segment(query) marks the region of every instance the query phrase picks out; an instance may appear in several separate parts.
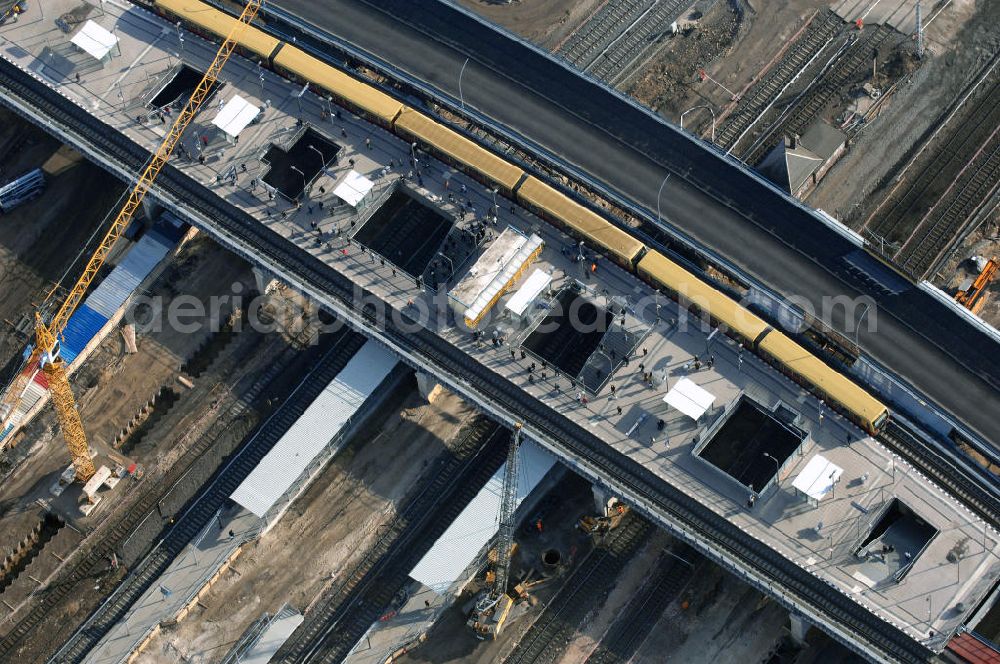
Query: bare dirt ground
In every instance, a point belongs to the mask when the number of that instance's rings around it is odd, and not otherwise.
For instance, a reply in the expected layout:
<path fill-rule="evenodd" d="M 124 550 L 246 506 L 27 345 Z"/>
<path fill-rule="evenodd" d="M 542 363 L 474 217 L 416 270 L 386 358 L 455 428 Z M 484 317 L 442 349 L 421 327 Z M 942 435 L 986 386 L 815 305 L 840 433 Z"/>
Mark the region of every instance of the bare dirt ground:
<path fill-rule="evenodd" d="M 139 354 L 127 355 L 120 334 L 110 333 L 98 349 L 71 378 L 78 404 L 92 444 L 102 450 L 162 385 L 172 385 L 181 390 L 182 400 L 175 404 L 173 415 L 193 414 L 205 406 L 216 383 L 236 368 L 242 376 L 253 363 L 241 355 L 255 349 L 259 340 L 252 331 L 239 336 L 215 368 L 216 373 L 198 381 L 193 394 L 174 383 L 180 367 L 209 334 L 208 330 L 185 334 L 166 326 L 161 331 L 138 335 Z M 51 406 L 47 406 L 24 430 L 22 440 L 11 453 L 23 459 L 0 489 L 0 515 L 37 499 L 49 499 L 48 488 L 70 462 Z M 183 248 L 173 260 L 172 266 L 183 265 L 191 270 L 182 273 L 170 268 L 153 284 L 151 295 L 169 297 L 177 288 L 204 301 L 217 293 L 219 283 L 229 284 L 242 280 L 252 284 L 252 276 L 246 263 L 212 242 L 198 239 Z M 159 439 L 148 436 L 155 444 L 137 448 L 131 456 L 155 476 L 160 452 L 177 454 L 183 451 L 172 436 Z M 88 519 L 70 512 L 65 515 L 86 526 L 103 517 L 101 508 Z"/>
<path fill-rule="evenodd" d="M 486 18 L 548 49 L 553 50 L 574 31 L 598 8 L 607 0 L 518 0 L 510 4 L 506 4 L 492 0 L 459 0 L 460 4 L 480 14 Z"/>
<path fill-rule="evenodd" d="M 829 3 L 820 0 L 760 0 L 741 6 L 736 3 L 717 2 L 699 18 L 691 20 L 698 8 L 684 16 L 687 29 L 667 41 L 655 58 L 633 76 L 626 92 L 665 116 L 672 122 L 677 123 L 681 112 L 702 104 L 710 106 L 718 116 L 731 99 L 730 91 L 737 93 L 744 89 L 802 27 L 815 11 L 825 11 Z M 710 128 L 711 114 L 704 111 L 693 113 L 685 119 L 685 125 L 699 132 Z M 698 67 L 703 67 L 711 78 L 720 84 L 699 80 Z"/>
<path fill-rule="evenodd" d="M 100 462 L 107 463 L 107 441 L 163 383 L 178 387 L 180 399 L 154 422 L 139 444 L 118 459 L 138 461 L 146 471 L 141 486 L 123 482 L 86 518 L 75 507 L 77 488 L 70 487 L 59 500 L 53 500 L 48 489 L 70 461 L 50 406 L 25 428 L 25 436 L 15 451 L 22 459 L 0 488 L 0 530 L 15 539 L 21 537 L 16 531 L 31 527 L 22 516 L 42 500 L 83 532 L 101 532 L 132 507 L 147 487 L 155 487 L 195 442 L 217 425 L 225 436 L 241 439 L 255 423 L 257 414 L 252 407 L 238 423 L 220 417 L 254 384 L 253 376 L 274 363 L 287 364 L 300 354 L 280 333 L 260 333 L 246 328 L 219 351 L 210 365 L 189 390 L 174 383 L 179 368 L 210 333 L 182 334 L 166 326 L 162 331 L 138 335 L 139 354 L 125 356 L 121 337 L 113 332 L 71 380 L 92 442 L 101 453 Z M 203 300 L 218 293 L 219 287 L 237 282 L 253 283 L 247 264 L 209 241 L 197 239 L 186 246 L 150 288 L 150 295 L 163 295 L 168 301 L 179 292 L 192 294 Z M 39 654 L 49 652 L 51 639 L 83 617 L 104 595 L 93 590 L 113 588 L 116 573 L 91 581 L 91 591 L 51 612 L 52 629 L 40 629 L 29 647 Z M 0 622 L 0 633 L 6 633 L 12 623 Z M 30 601 L 14 618 L 30 607 Z M 81 550 L 90 548 L 86 541 Z"/>
<path fill-rule="evenodd" d="M 880 200 L 885 191 L 873 191 L 878 183 L 900 166 L 905 155 L 939 119 L 941 115 L 972 81 L 1000 45 L 1000 5 L 994 2 L 975 2 L 971 0 L 954 0 L 935 17 L 925 31 L 928 55 L 921 67 L 901 83 L 882 114 L 865 128 L 854 140 L 846 153 L 823 178 L 806 200 L 809 205 L 823 209 L 852 226 L 860 225 Z"/>
<path fill-rule="evenodd" d="M 378 420 L 378 426 L 356 435 L 348 448 L 340 452 L 306 492 L 274 528 L 242 554 L 228 573 L 201 599 L 198 608 L 178 626 L 165 630 L 147 649 L 138 661 L 148 663 L 185 661 L 194 663 L 218 661 L 246 628 L 264 612 L 276 613 L 286 601 L 302 612 L 333 579 L 351 566 L 373 541 L 378 527 L 390 520 L 394 508 L 416 484 L 424 468 L 454 442 L 461 427 L 473 413 L 467 404 L 453 394 L 446 393 L 428 405 L 412 385 L 400 391 L 398 399 L 384 408 L 385 417 Z"/>
<path fill-rule="evenodd" d="M 182 471 L 192 459 L 181 459 L 195 441 L 207 438 L 214 444 L 196 463 L 221 463 L 218 450 L 235 448 L 301 379 L 323 347 L 303 349 L 290 345 L 281 333 L 244 333 L 222 352 L 189 394 L 190 401 L 185 406 L 183 398 L 149 432 L 147 440 L 152 450 L 145 477 L 132 491 L 102 504 L 96 520 L 103 522 L 91 531 L 74 555 L 83 555 L 148 491 L 156 492 L 168 472 L 175 467 Z M 107 595 L 121 579 L 125 570 L 124 565 L 115 570 L 109 566 L 83 581 L 86 588 L 69 595 L 49 610 L 43 622 L 36 627 L 17 653 L 18 661 L 43 661 Z M 246 404 L 248 392 L 263 369 L 273 365 L 282 366 L 282 372 L 255 401 Z M 240 402 L 247 408 L 233 417 L 229 409 Z M 0 634 L 6 633 L 14 623 L 0 622 Z M 13 618 L 18 619 L 31 607 L 30 603 Z M 59 584 L 64 582 L 57 574 L 50 583 Z M 202 382 L 207 392 L 198 393 L 198 387 Z"/>
<path fill-rule="evenodd" d="M 545 514 L 542 533 L 521 523 L 515 534 L 518 550 L 513 566 L 513 578 L 522 579 L 530 574 L 533 580 L 546 575 L 550 580 L 532 589 L 530 602 L 516 604 L 505 627 L 497 639 L 480 641 L 465 622 L 481 583 L 479 578 L 440 616 L 428 633 L 425 641 L 397 661 L 406 664 L 481 664 L 485 662 L 502 662 L 532 625 L 548 602 L 556 595 L 578 563 L 593 549 L 594 540 L 575 526 L 582 515 L 594 513 L 591 485 L 577 475 L 567 472 L 555 484 L 539 504 L 548 503 L 548 507 L 540 508 Z M 554 571 L 546 572 L 539 563 L 543 551 L 552 548 L 560 551 L 563 563 Z M 534 511 L 526 516 L 526 521 L 536 515 Z"/>
<path fill-rule="evenodd" d="M 632 660 L 636 664 L 652 664 L 702 662 L 717 664 L 742 664 L 766 661 L 784 634 L 789 616 L 784 609 L 714 565 L 707 565 L 702 573 L 696 576 L 681 595 L 681 600 L 669 606 Z"/>
<path fill-rule="evenodd" d="M 618 616 L 627 606 L 649 577 L 663 550 L 670 545 L 672 539 L 664 530 L 657 530 L 639 552 L 618 578 L 615 587 L 597 611 L 586 617 L 569 643 L 558 664 L 574 664 L 585 661 L 599 644 Z"/>
<path fill-rule="evenodd" d="M 0 216 L 0 365 L 0 376 L 9 376 L 9 363 L 16 361 L 24 347 L 25 337 L 14 330 L 14 326 L 26 315 L 30 315 L 52 286 L 72 264 L 75 258 L 124 189 L 113 177 L 84 159 L 81 155 L 4 109 L 0 109 L 0 185 L 39 166 L 45 174 L 48 187 L 40 198 Z"/>

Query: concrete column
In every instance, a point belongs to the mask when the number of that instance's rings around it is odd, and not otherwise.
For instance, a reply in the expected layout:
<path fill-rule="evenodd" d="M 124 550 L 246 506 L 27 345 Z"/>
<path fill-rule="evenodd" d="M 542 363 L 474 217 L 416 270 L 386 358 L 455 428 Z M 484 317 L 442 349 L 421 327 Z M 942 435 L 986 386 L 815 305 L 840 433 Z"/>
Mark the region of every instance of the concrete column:
<path fill-rule="evenodd" d="M 149 196 L 143 197 L 142 205 L 147 219 L 152 220 L 156 219 L 163 207 L 153 198 Z"/>
<path fill-rule="evenodd" d="M 592 485 L 592 490 L 594 498 L 594 503 L 597 515 L 604 516 L 608 501 L 614 496 L 609 490 L 597 485 Z"/>
<path fill-rule="evenodd" d="M 795 643 L 800 645 L 804 644 L 806 635 L 812 626 L 810 622 L 801 615 L 794 613 L 790 613 L 790 634 Z"/>
<path fill-rule="evenodd" d="M 435 377 L 427 373 L 417 371 L 416 376 L 418 389 L 421 395 L 430 403 L 434 401 L 443 389 Z"/>
<path fill-rule="evenodd" d="M 253 272 L 256 282 L 257 291 L 263 294 L 268 293 L 278 280 L 273 274 L 266 270 L 255 266 L 253 268 Z"/>

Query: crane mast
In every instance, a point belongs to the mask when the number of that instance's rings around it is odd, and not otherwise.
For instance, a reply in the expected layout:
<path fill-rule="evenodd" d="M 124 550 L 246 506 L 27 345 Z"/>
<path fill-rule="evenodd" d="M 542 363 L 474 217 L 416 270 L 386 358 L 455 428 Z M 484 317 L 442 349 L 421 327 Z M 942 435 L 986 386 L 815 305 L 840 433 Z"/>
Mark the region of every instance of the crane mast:
<path fill-rule="evenodd" d="M 94 475 L 96 470 L 90 454 L 89 445 L 68 379 L 65 364 L 57 353 L 58 340 L 116 243 L 130 223 L 146 195 L 178 144 L 181 137 L 209 94 L 223 68 L 237 45 L 242 33 L 258 13 L 264 0 L 249 0 L 192 94 L 172 125 L 155 153 L 148 162 L 94 253 L 89 259 L 81 275 L 55 313 L 47 321 L 42 309 L 36 312 L 35 328 L 36 340 L 27 364 L 28 371 L 21 373 L 9 390 L 0 413 L 9 418 L 13 413 L 30 377 L 31 368 L 40 364 L 48 382 L 58 421 L 72 458 L 78 480 L 85 481 Z M 47 297 L 47 302 L 55 296 L 55 288 Z"/>
<path fill-rule="evenodd" d="M 507 592 L 510 576 L 511 561 L 514 549 L 515 513 L 517 505 L 517 490 L 519 470 L 519 449 L 521 441 L 521 423 L 516 423 L 510 441 L 503 480 L 496 551 L 497 555 L 494 567 L 494 578 L 488 589 L 480 595 L 469 618 L 468 623 L 480 638 L 488 636 L 496 637 L 503 628 L 514 600 Z"/>
<path fill-rule="evenodd" d="M 519 450 L 521 435 L 521 425 L 515 425 L 515 430 L 510 443 L 505 470 L 500 511 L 497 552 L 496 578 L 489 596 L 494 601 L 498 600 L 506 591 L 509 580 L 510 566 L 514 541 L 516 498 L 519 467 Z"/>

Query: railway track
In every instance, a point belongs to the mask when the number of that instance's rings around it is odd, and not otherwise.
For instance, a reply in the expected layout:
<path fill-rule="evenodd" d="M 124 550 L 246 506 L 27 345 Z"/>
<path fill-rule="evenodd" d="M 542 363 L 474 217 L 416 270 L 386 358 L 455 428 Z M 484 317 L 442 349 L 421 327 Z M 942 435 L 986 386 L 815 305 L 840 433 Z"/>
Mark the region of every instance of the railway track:
<path fill-rule="evenodd" d="M 343 581 L 326 595 L 315 608 L 307 613 L 305 621 L 275 655 L 273 662 L 336 662 L 345 657 L 373 622 L 377 620 L 407 582 L 409 572 L 497 470 L 503 461 L 510 433 L 497 424 L 481 416 L 452 455 L 442 460 L 426 474 L 430 479 L 416 496 L 407 502 L 381 535 L 372 549 L 355 568 L 343 576 Z"/>
<path fill-rule="evenodd" d="M 90 616 L 85 624 L 60 650 L 55 657 L 59 662 L 81 662 L 100 641 L 126 614 L 129 609 L 157 580 L 192 539 L 212 520 L 231 494 L 341 370 L 365 342 L 365 337 L 354 332 L 342 330 L 332 346 L 294 392 L 236 453 L 234 457 L 182 515 L 148 556 L 143 559 L 115 591 L 109 600 Z"/>
<path fill-rule="evenodd" d="M 630 660 L 664 612 L 690 580 L 700 556 L 687 545 L 681 544 L 672 551 L 664 553 L 657 562 L 651 575 L 638 593 L 616 619 L 597 647 L 586 660 L 586 664 L 624 664 Z"/>
<path fill-rule="evenodd" d="M 976 209 L 996 188 L 1000 174 L 1000 79 L 976 104 L 966 121 L 958 125 L 934 156 L 908 184 L 905 189 L 886 210 L 873 219 L 868 231 L 888 241 L 904 243 L 893 259 L 903 270 L 917 279 L 923 278 L 945 249 L 973 217 Z"/>
<path fill-rule="evenodd" d="M 557 54 L 581 70 L 586 70 L 609 45 L 620 36 L 622 32 L 645 12 L 651 4 L 650 0 L 609 0 L 557 50 Z"/>
<path fill-rule="evenodd" d="M 969 113 L 970 119 L 957 125 L 934 155 L 908 183 L 902 193 L 885 210 L 872 216 L 867 229 L 889 241 L 905 241 L 911 232 L 906 223 L 916 216 L 925 213 L 931 202 L 943 193 L 956 174 L 971 158 L 982 142 L 996 126 L 1000 126 L 1000 80 L 997 80 Z"/>
<path fill-rule="evenodd" d="M 895 420 L 891 418 L 878 436 L 878 441 L 939 485 L 946 487 L 951 494 L 980 518 L 995 527 L 1000 510 L 1000 501 L 984 488 L 990 482 L 989 471 L 976 465 L 974 470 L 984 475 L 978 482 L 933 445 Z"/>
<path fill-rule="evenodd" d="M 698 501 L 660 479 L 652 471 L 604 443 L 593 432 L 528 395 L 511 382 L 476 362 L 469 362 L 463 352 L 427 329 L 402 328 L 391 316 L 386 316 L 377 332 L 382 341 L 431 367 L 459 387 L 470 399 L 490 402 L 492 408 L 517 418 L 533 436 L 577 462 L 591 474 L 606 478 L 610 485 L 634 501 L 647 503 L 658 518 L 698 537 L 692 537 L 702 551 L 738 560 L 760 580 L 808 613 L 814 614 L 865 644 L 865 648 L 905 662 L 924 662 L 931 652 L 900 629 L 882 620 L 842 592 L 832 592 L 828 584 L 780 555 Z M 162 172 L 154 191 L 178 201 L 201 218 L 206 229 L 235 251 L 253 258 L 256 263 L 294 278 L 306 290 L 321 295 L 329 304 L 358 316 L 374 331 L 379 324 L 367 310 L 359 310 L 359 302 L 378 297 L 364 288 L 359 294 L 350 280 L 315 257 L 292 245 L 246 213 L 237 209 L 169 164 Z M 66 131 L 110 162 L 135 172 L 148 158 L 149 152 L 87 113 L 12 64 L 0 58 L 0 87 L 16 111 L 25 105 L 30 120 L 41 114 L 53 131 Z"/>
<path fill-rule="evenodd" d="M 598 78 L 613 86 L 617 86 L 634 71 L 634 65 L 644 57 L 686 8 L 691 5 L 690 0 L 656 0 L 653 7 L 623 33 L 585 69 Z"/>
<path fill-rule="evenodd" d="M 845 89 L 850 82 L 859 78 L 870 63 L 873 51 L 885 44 L 894 33 L 893 29 L 880 25 L 868 30 L 861 36 L 845 46 L 842 52 L 799 97 L 794 100 L 782 113 L 739 157 L 748 164 L 757 164 L 785 134 L 801 134 L 809 127 L 836 94 Z"/>
<path fill-rule="evenodd" d="M 138 526 L 152 513 L 157 510 L 157 505 L 171 487 L 215 444 L 222 432 L 199 438 L 185 456 L 183 462 L 177 463 L 159 484 L 164 490 L 146 492 L 134 506 L 105 531 L 99 531 L 90 539 L 97 544 L 81 560 L 77 562 L 40 596 L 38 603 L 6 633 L 0 643 L 0 658 L 11 658 L 33 633 L 36 627 L 59 605 L 71 595 L 79 591 L 80 584 L 90 579 L 101 576 L 111 555 L 116 553 Z M 284 370 L 282 363 L 275 362 L 227 412 L 219 418 L 223 421 L 234 422 L 239 420 L 264 391 Z"/>
<path fill-rule="evenodd" d="M 915 230 L 909 241 L 903 247 L 897 259 L 907 273 L 921 279 L 927 276 L 945 249 L 975 217 L 976 210 L 996 190 L 1000 171 L 1000 140 L 993 138 L 983 156 L 970 165 L 973 169 L 963 175 L 953 195 L 941 201 L 945 206 L 935 208 L 935 213 L 924 220 Z"/>
<path fill-rule="evenodd" d="M 766 74 L 748 93 L 743 96 L 724 124 L 716 131 L 716 144 L 727 150 L 736 146 L 785 90 L 795 81 L 805 68 L 819 56 L 842 30 L 844 26 L 843 20 L 831 11 L 826 11 L 812 23 L 771 71 Z"/>
<path fill-rule="evenodd" d="M 504 660 L 504 664 L 540 664 L 558 661 L 569 641 L 599 595 L 609 590 L 620 573 L 653 532 L 653 524 L 631 511 L 605 542 L 594 548 L 570 576 L 517 644 L 515 648 Z"/>

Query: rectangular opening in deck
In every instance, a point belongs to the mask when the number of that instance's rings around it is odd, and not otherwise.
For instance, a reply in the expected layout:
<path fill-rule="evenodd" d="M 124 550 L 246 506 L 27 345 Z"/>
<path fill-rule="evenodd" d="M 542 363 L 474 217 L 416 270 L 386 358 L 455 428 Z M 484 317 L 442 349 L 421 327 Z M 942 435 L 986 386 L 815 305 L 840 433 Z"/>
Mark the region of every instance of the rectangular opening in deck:
<path fill-rule="evenodd" d="M 537 356 L 570 376 L 578 376 L 593 354 L 598 351 L 605 334 L 612 323 L 613 315 L 584 294 L 580 288 L 569 287 L 561 290 L 554 299 L 551 310 L 525 340 L 523 346 Z M 608 375 L 608 367 L 602 371 L 604 376 Z"/>
<path fill-rule="evenodd" d="M 476 247 L 476 239 L 470 234 L 455 227 L 451 218 L 423 202 L 406 187 L 399 187 L 389 197 L 354 234 L 354 239 L 411 275 L 423 275 L 427 283 L 434 286 L 447 280 Z"/>
<path fill-rule="evenodd" d="M 309 126 L 287 147 L 274 144 L 270 146 L 261 160 L 270 166 L 263 179 L 266 184 L 276 189 L 288 199 L 297 199 L 304 193 L 306 188 L 324 168 L 331 164 L 335 164 L 341 147 Z"/>
<path fill-rule="evenodd" d="M 744 486 L 760 492 L 774 479 L 780 468 L 796 451 L 806 437 L 805 433 L 785 421 L 789 417 L 779 409 L 780 417 L 744 395 L 728 412 L 725 420 L 716 430 L 714 434 L 695 454 L 722 471 Z"/>
<path fill-rule="evenodd" d="M 862 541 L 855 553 L 860 565 L 854 576 L 863 580 L 870 585 L 875 585 L 889 581 L 899 582 L 903 578 L 920 553 L 938 533 L 937 529 L 915 513 L 911 508 L 897 498 L 893 498 L 881 514 L 866 537 Z"/>
<path fill-rule="evenodd" d="M 150 102 L 154 108 L 163 108 L 169 106 L 177 106 L 186 103 L 203 77 L 203 73 L 185 65 L 182 65 L 172 73 Z M 203 108 L 209 102 L 219 86 L 217 81 L 210 89 L 209 94 L 203 104 Z"/>

